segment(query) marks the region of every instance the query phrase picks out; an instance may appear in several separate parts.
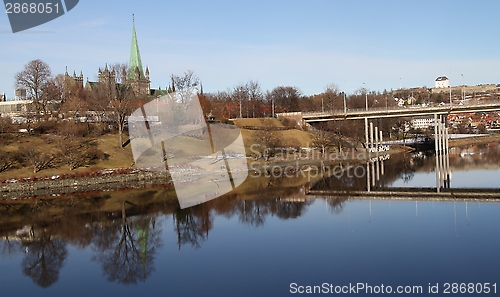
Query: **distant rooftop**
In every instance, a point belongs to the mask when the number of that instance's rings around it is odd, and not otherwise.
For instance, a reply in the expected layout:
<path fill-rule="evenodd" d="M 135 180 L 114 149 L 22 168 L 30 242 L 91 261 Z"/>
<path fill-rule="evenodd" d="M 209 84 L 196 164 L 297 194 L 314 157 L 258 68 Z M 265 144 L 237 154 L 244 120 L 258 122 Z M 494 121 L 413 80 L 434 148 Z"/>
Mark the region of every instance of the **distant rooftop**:
<path fill-rule="evenodd" d="M 436 77 L 436 81 L 445 81 L 449 79 L 445 76 L 441 76 L 437 78 Z"/>

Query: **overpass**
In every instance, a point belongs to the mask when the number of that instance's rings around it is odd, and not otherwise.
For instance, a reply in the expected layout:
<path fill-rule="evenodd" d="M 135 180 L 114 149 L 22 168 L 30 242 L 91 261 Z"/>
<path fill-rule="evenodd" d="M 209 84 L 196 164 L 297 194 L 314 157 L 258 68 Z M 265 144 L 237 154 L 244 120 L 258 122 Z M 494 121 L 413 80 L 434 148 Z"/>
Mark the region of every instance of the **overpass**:
<path fill-rule="evenodd" d="M 349 120 L 370 119 L 379 118 L 402 117 L 427 116 L 434 115 L 439 115 L 465 113 L 496 111 L 500 110 L 500 99 L 495 99 L 493 100 L 484 100 L 462 105 L 448 104 L 443 106 L 421 107 L 409 107 L 405 108 L 401 107 L 388 107 L 363 109 L 337 110 L 321 112 L 303 112 L 281 113 L 276 114 L 279 117 L 296 117 L 300 116 L 302 120 L 308 123 L 329 121 L 334 120 Z"/>

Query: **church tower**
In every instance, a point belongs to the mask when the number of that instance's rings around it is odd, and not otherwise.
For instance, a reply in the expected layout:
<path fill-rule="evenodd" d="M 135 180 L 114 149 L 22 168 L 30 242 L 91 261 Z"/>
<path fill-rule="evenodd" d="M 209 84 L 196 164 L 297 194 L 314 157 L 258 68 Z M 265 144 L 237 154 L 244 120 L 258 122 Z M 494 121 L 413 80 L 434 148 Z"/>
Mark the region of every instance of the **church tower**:
<path fill-rule="evenodd" d="M 136 33 L 134 15 L 133 16 L 132 41 L 130 55 L 129 66 L 127 78 L 127 82 L 135 93 L 137 95 L 149 95 L 150 91 L 149 69 L 146 66 L 146 75 L 144 74 L 144 70 L 142 64 Z"/>

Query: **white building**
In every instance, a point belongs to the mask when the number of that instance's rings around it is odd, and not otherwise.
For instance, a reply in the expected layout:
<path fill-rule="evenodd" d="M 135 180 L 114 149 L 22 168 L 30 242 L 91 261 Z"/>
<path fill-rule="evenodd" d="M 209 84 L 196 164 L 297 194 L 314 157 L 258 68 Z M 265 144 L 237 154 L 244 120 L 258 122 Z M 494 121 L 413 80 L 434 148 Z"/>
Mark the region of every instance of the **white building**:
<path fill-rule="evenodd" d="M 435 88 L 448 88 L 450 86 L 449 81 L 449 79 L 445 76 L 441 76 L 437 78 L 436 77 L 435 84 Z"/>
<path fill-rule="evenodd" d="M 413 129 L 427 129 L 431 127 L 434 127 L 434 118 L 432 117 L 423 117 L 419 118 L 413 118 L 411 121 L 411 125 Z"/>

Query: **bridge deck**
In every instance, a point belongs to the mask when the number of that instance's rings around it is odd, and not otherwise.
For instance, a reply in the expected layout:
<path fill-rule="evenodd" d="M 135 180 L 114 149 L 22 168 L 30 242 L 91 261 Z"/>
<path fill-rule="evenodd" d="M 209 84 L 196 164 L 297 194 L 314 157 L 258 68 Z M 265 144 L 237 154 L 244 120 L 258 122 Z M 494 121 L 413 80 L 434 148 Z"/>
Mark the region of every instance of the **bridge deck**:
<path fill-rule="evenodd" d="M 500 100 L 487 100 L 489 101 L 484 101 L 480 104 L 476 104 L 443 106 L 408 108 L 378 108 L 349 110 L 345 112 L 342 110 L 319 112 L 314 112 L 302 113 L 302 118 L 307 122 L 315 122 L 335 120 L 354 119 L 370 118 L 389 117 L 422 116 L 427 116 L 435 114 L 445 114 L 466 113 L 477 112 L 496 111 L 500 110 Z"/>

